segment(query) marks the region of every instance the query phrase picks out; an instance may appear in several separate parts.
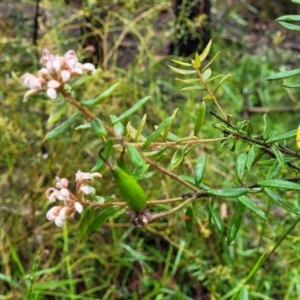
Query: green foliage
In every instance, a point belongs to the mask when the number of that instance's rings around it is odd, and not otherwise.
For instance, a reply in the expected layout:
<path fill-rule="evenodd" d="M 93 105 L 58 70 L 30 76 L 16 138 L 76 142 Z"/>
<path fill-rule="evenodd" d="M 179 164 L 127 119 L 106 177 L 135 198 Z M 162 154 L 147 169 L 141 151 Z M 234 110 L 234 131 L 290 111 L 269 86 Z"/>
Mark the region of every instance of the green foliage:
<path fill-rule="evenodd" d="M 62 93 L 56 102 L 48 99 L 42 94 L 30 98 L 26 104 L 21 102 L 24 91 L 19 88 L 18 78 L 25 72 L 36 72 L 40 57 L 35 57 L 35 48 L 21 38 L 12 39 L 10 43 L 2 42 L 0 101 L 3 105 L 0 119 L 2 156 L 0 166 L 4 171 L 1 177 L 1 228 L 0 299 L 20 296 L 29 299 L 180 299 L 192 299 L 208 295 L 213 299 L 250 299 L 299 298 L 299 239 L 293 230 L 299 221 L 299 155 L 295 148 L 298 119 L 293 112 L 297 91 L 286 93 L 277 80 L 292 78 L 294 82 L 283 82 L 284 87 L 297 87 L 298 69 L 286 71 L 286 60 L 296 59 L 284 50 L 261 47 L 260 55 L 238 53 L 236 44 L 224 46 L 224 40 L 216 39 L 208 44 L 202 53 L 196 53 L 192 60 L 179 58 L 158 62 L 154 51 L 162 46 L 154 38 L 160 36 L 153 31 L 155 16 L 170 4 L 166 1 L 146 1 L 140 5 L 131 0 L 121 9 L 111 9 L 104 23 L 98 10 L 87 7 L 58 23 L 53 15 L 51 30 L 44 33 L 38 44 L 67 50 L 74 41 L 66 38 L 67 30 L 76 16 L 89 15 L 93 31 L 104 39 L 105 61 L 93 76 L 83 76 L 66 86 L 67 99 Z M 46 221 L 45 213 L 50 207 L 43 192 L 52 185 L 55 175 L 69 179 L 71 187 L 76 170 L 101 171 L 103 178 L 93 181 L 92 193 L 81 198 L 83 211 L 61 229 Z M 139 45 L 129 66 L 123 68 L 118 65 L 117 50 L 128 30 Z M 276 20 L 293 30 L 298 16 L 285 16 Z M 26 65 L 18 52 L 22 51 L 31 63 Z M 237 8 L 232 8 L 232 20 L 239 18 Z M 96 21 L 105 25 L 100 31 L 93 25 Z M 76 41 L 78 51 L 84 56 L 80 43 Z M 291 108 L 290 112 L 280 109 L 285 106 Z M 51 2 L 45 2 L 46 7 L 51 8 Z M 65 7 L 62 0 L 57 7 Z"/>

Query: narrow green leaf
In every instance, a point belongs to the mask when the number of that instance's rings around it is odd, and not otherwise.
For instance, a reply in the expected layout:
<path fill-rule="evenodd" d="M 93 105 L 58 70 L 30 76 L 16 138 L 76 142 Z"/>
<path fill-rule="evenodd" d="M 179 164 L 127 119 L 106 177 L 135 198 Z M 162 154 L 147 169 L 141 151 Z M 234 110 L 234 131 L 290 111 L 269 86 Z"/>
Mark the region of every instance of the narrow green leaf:
<path fill-rule="evenodd" d="M 264 187 L 269 187 L 280 188 L 290 190 L 300 190 L 300 184 L 298 183 L 288 181 L 277 179 L 269 179 L 267 180 L 263 180 L 258 182 L 258 185 Z"/>
<path fill-rule="evenodd" d="M 68 129 L 74 122 L 74 121 L 80 114 L 79 112 L 72 115 L 63 123 L 57 127 L 53 130 L 46 134 L 44 141 L 51 139 L 56 138 L 60 136 L 65 133 Z"/>
<path fill-rule="evenodd" d="M 201 65 L 200 57 L 199 56 L 198 52 L 195 53 L 195 58 L 194 67 L 195 69 L 199 69 Z"/>
<path fill-rule="evenodd" d="M 88 229 L 86 234 L 91 234 L 94 232 L 103 225 L 106 220 L 114 215 L 115 212 L 119 210 L 119 208 L 115 207 L 105 207 L 107 208 L 103 208 L 93 220 L 91 223 L 90 227 Z"/>
<path fill-rule="evenodd" d="M 284 82 L 282 85 L 287 88 L 300 88 L 300 83 L 296 83 Z"/>
<path fill-rule="evenodd" d="M 219 56 L 220 52 L 221 51 L 217 52 L 213 58 L 212 57 L 212 61 L 211 59 L 202 70 L 203 73 L 214 61 L 218 56 Z"/>
<path fill-rule="evenodd" d="M 278 21 L 293 22 L 299 22 L 300 20 L 300 15 L 285 15 L 283 16 L 282 16 L 276 19 L 276 21 L 280 22 Z"/>
<path fill-rule="evenodd" d="M 277 194 L 276 194 L 269 189 L 268 188 L 264 188 L 264 191 L 266 195 L 270 197 L 271 200 L 275 202 L 275 203 L 288 211 L 292 212 L 299 215 L 300 213 L 299 209 L 298 209 L 286 201 Z"/>
<path fill-rule="evenodd" d="M 242 221 L 245 208 L 245 206 L 242 202 L 238 201 L 236 206 L 235 209 L 235 213 L 231 219 L 231 221 L 228 229 L 227 240 L 227 244 L 230 245 L 234 240 L 240 228 Z"/>
<path fill-rule="evenodd" d="M 165 119 L 153 133 L 151 134 L 150 135 L 144 143 L 142 147 L 142 149 L 145 149 L 160 136 L 169 125 L 172 121 L 173 119 L 174 118 L 170 117 L 166 119 Z"/>
<path fill-rule="evenodd" d="M 172 170 L 180 165 L 183 160 L 184 159 L 187 146 L 186 144 L 175 151 L 174 155 L 172 157 L 170 164 L 170 169 Z"/>
<path fill-rule="evenodd" d="M 199 158 L 197 164 L 195 168 L 195 184 L 198 186 L 201 182 L 203 178 L 205 170 L 206 162 L 207 158 L 205 153 L 203 153 Z"/>
<path fill-rule="evenodd" d="M 141 142 L 145 142 L 146 140 L 146 138 L 142 135 L 140 134 L 137 138 L 137 131 L 131 124 L 131 122 L 128 122 L 126 126 L 126 128 L 128 132 L 127 137 L 128 135 L 128 134 L 136 141 Z"/>
<path fill-rule="evenodd" d="M 269 122 L 269 118 L 268 118 L 267 114 L 264 114 L 263 118 L 264 124 L 263 136 L 264 140 L 267 140 L 271 134 L 271 131 Z"/>
<path fill-rule="evenodd" d="M 209 69 L 206 69 L 203 73 L 203 77 L 205 81 L 209 79 L 212 73 L 211 69 L 207 68 Z"/>
<path fill-rule="evenodd" d="M 153 157 L 158 156 L 165 152 L 167 148 L 168 147 L 162 147 L 160 148 L 159 148 L 153 151 L 148 152 L 144 152 L 144 156 L 145 155 L 148 157 Z"/>
<path fill-rule="evenodd" d="M 117 83 L 110 87 L 98 96 L 97 98 L 83 101 L 82 102 L 83 105 L 91 108 L 92 107 L 96 106 L 96 105 L 100 104 L 112 94 L 115 89 L 119 84 L 120 83 Z"/>
<path fill-rule="evenodd" d="M 285 22 L 279 22 L 280 25 L 289 30 L 299 32 L 300 30 L 300 26 L 298 25 L 292 24 Z"/>
<path fill-rule="evenodd" d="M 103 151 L 102 150 L 101 155 L 104 159 L 108 159 L 109 156 L 113 147 L 114 143 L 114 142 L 113 138 L 108 138 L 110 139 L 107 139 L 106 143 L 105 143 Z M 96 163 L 95 165 L 92 169 L 91 172 L 95 172 L 100 171 L 105 164 L 104 160 L 98 156 L 97 157 Z"/>
<path fill-rule="evenodd" d="M 271 148 L 277 159 L 282 168 L 285 168 L 286 164 L 284 158 L 284 154 L 278 149 L 276 145 L 272 145 L 272 147 Z"/>
<path fill-rule="evenodd" d="M 193 206 L 188 206 L 186 212 L 185 219 L 186 229 L 189 233 L 192 232 L 194 220 L 194 211 L 192 207 Z"/>
<path fill-rule="evenodd" d="M 92 222 L 93 218 L 94 218 L 95 210 L 90 207 L 85 207 L 81 215 L 79 226 L 78 239 L 81 240 L 85 237 L 86 237 L 87 232 L 91 222 Z"/>
<path fill-rule="evenodd" d="M 193 204 L 194 212 L 198 217 L 202 219 L 206 219 L 207 218 L 207 214 L 205 210 L 203 208 L 200 202 L 198 201 L 194 201 Z"/>
<path fill-rule="evenodd" d="M 258 215 L 264 219 L 267 220 L 267 218 L 265 214 L 255 203 L 251 201 L 251 199 L 244 195 L 244 196 L 237 197 L 239 198 L 237 199 L 250 209 L 252 210 Z"/>
<path fill-rule="evenodd" d="M 121 122 L 117 120 L 119 118 L 113 115 L 110 115 L 110 120 L 112 124 L 114 124 L 113 128 L 116 133 L 120 136 L 122 136 L 124 132 L 124 126 Z"/>
<path fill-rule="evenodd" d="M 146 163 L 145 161 L 140 154 L 138 150 L 134 146 L 129 144 L 127 147 L 128 155 L 130 160 L 136 168 L 140 168 L 146 165 Z"/>
<path fill-rule="evenodd" d="M 98 118 L 94 118 L 91 122 L 91 129 L 94 134 L 99 136 L 106 135 L 107 133 L 107 132 L 104 126 L 103 125 L 102 121 Z"/>
<path fill-rule="evenodd" d="M 249 300 L 249 294 L 247 286 L 243 286 L 241 289 L 240 294 L 240 300 Z"/>
<path fill-rule="evenodd" d="M 91 123 L 90 122 L 88 123 L 82 124 L 76 127 L 75 126 L 75 130 L 84 130 L 92 128 L 91 127 Z"/>
<path fill-rule="evenodd" d="M 247 154 L 247 169 L 250 170 L 253 165 L 254 161 L 255 163 L 256 155 L 256 150 L 254 145 L 253 144 Z"/>
<path fill-rule="evenodd" d="M 224 228 L 221 220 L 219 215 L 217 213 L 213 208 L 211 201 L 209 203 L 209 210 L 213 220 L 216 226 L 219 233 L 222 234 L 223 234 Z"/>
<path fill-rule="evenodd" d="M 212 43 L 212 41 L 211 39 L 203 51 L 199 56 L 201 62 L 205 60 L 205 59 L 208 55 L 209 54 Z"/>
<path fill-rule="evenodd" d="M 215 99 L 214 98 L 209 96 L 204 96 L 206 97 L 202 97 L 202 100 L 206 102 L 213 102 Z"/>
<path fill-rule="evenodd" d="M 295 70 L 290 70 L 277 73 L 272 75 L 265 79 L 268 80 L 275 80 L 287 78 L 300 74 L 300 69 L 293 69 Z"/>
<path fill-rule="evenodd" d="M 147 115 L 145 114 L 139 124 L 136 131 L 136 135 L 134 140 L 137 141 L 138 141 L 139 138 L 141 134 L 145 124 L 146 123 Z"/>
<path fill-rule="evenodd" d="M 271 143 L 280 141 L 292 138 L 294 139 L 297 133 L 297 129 L 294 129 L 294 130 L 278 135 L 271 138 L 266 141 L 266 143 Z"/>
<path fill-rule="evenodd" d="M 275 160 L 272 166 L 270 167 L 266 177 L 266 179 L 272 179 L 277 177 L 282 167 L 279 162 L 278 160 Z"/>
<path fill-rule="evenodd" d="M 196 72 L 196 70 L 185 70 L 177 68 L 175 68 L 169 65 L 170 68 L 177 73 L 182 75 L 186 75 L 195 74 Z"/>
<path fill-rule="evenodd" d="M 201 104 L 197 114 L 194 130 L 194 135 L 197 136 L 201 129 L 205 119 L 206 109 L 206 103 L 203 101 Z"/>
<path fill-rule="evenodd" d="M 51 125 L 58 121 L 61 117 L 61 116 L 65 114 L 67 110 L 67 101 L 63 100 L 64 101 L 59 102 L 57 106 L 54 109 L 47 121 L 47 124 L 50 125 Z"/>
<path fill-rule="evenodd" d="M 197 90 L 204 91 L 206 90 L 204 86 L 190 86 L 180 89 L 182 91 L 188 91 Z"/>
<path fill-rule="evenodd" d="M 242 184 L 244 173 L 246 167 L 247 161 L 247 155 L 245 153 L 241 153 L 238 157 L 236 163 L 236 174 L 238 181 Z"/>
<path fill-rule="evenodd" d="M 228 74 L 222 78 L 219 82 L 215 88 L 213 93 L 215 94 L 219 88 L 227 79 L 232 77 L 232 75 L 230 74 Z"/>
<path fill-rule="evenodd" d="M 189 67 L 193 66 L 192 65 L 191 63 L 188 63 L 180 61 L 173 59 L 171 59 L 171 61 L 182 66 Z"/>
<path fill-rule="evenodd" d="M 115 124 L 119 122 L 128 117 L 134 113 L 146 103 L 151 98 L 150 96 L 146 96 L 137 102 L 130 108 L 119 116 L 114 122 L 113 124 Z"/>
<path fill-rule="evenodd" d="M 213 190 L 211 189 L 206 192 L 211 195 L 216 196 L 227 198 L 235 198 L 244 195 L 248 193 L 248 189 L 246 188 L 224 188 L 226 189 Z"/>
<path fill-rule="evenodd" d="M 175 80 L 183 83 L 189 83 L 200 82 L 200 79 L 199 78 L 185 79 L 175 78 Z"/>
<path fill-rule="evenodd" d="M 86 74 L 87 75 L 80 76 L 80 78 L 73 83 L 71 87 L 72 89 L 76 89 L 78 87 L 82 85 L 92 78 L 91 76 Z"/>
<path fill-rule="evenodd" d="M 171 126 L 172 123 L 176 116 L 177 112 L 179 109 L 180 108 L 176 108 L 171 116 L 171 122 L 169 123 L 168 124 L 164 130 L 162 136 L 163 134 L 163 140 L 167 140 L 167 137 L 169 133 Z"/>

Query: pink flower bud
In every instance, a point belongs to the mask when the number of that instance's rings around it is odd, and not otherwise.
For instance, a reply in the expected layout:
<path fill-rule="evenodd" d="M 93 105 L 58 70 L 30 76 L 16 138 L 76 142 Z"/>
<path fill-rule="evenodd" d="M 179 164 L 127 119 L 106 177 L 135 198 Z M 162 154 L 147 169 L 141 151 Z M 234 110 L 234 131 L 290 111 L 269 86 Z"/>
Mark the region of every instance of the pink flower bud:
<path fill-rule="evenodd" d="M 55 218 L 55 222 L 54 220 L 56 226 L 58 227 L 62 227 L 64 225 L 64 221 L 59 217 L 61 216 L 59 216 Z"/>
<path fill-rule="evenodd" d="M 77 202 L 75 202 L 74 206 L 76 211 L 79 213 L 82 213 L 83 209 L 83 207 L 81 203 Z"/>
<path fill-rule="evenodd" d="M 55 206 L 51 208 L 46 214 L 46 218 L 50 221 L 51 221 L 55 220 L 58 215 L 59 215 L 60 211 L 63 207 L 61 206 Z"/>
<path fill-rule="evenodd" d="M 57 91 L 53 88 L 48 88 L 46 92 L 48 96 L 52 99 L 56 99 L 57 97 Z"/>
<path fill-rule="evenodd" d="M 60 86 L 60 82 L 55 80 L 50 80 L 47 84 L 48 88 L 58 88 Z"/>

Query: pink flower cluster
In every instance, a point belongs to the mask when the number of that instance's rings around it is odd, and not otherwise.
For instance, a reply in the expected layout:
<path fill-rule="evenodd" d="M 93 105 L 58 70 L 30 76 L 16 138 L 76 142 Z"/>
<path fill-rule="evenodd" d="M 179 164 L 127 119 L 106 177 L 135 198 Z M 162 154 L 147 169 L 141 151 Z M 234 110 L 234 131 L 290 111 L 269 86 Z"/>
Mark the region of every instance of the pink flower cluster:
<path fill-rule="evenodd" d="M 74 50 L 70 50 L 65 53 L 64 56 L 52 55 L 48 49 L 43 49 L 42 54 L 41 63 L 45 66 L 39 70 L 37 76 L 29 73 L 24 74 L 21 78 L 22 84 L 30 89 L 24 96 L 24 101 L 27 101 L 28 97 L 32 95 L 41 91 L 46 91 L 47 95 L 52 99 L 56 99 L 59 91 L 63 89 L 64 84 L 72 77 L 76 75 L 82 75 L 84 71 L 91 72 L 95 71 L 95 66 L 90 63 L 81 64 L 78 59 Z"/>
<path fill-rule="evenodd" d="M 82 206 L 83 198 L 83 194 L 90 195 L 90 188 L 88 182 L 96 177 L 102 177 L 101 173 L 86 173 L 79 171 L 76 174 L 76 196 L 72 194 L 68 187 L 68 181 L 66 178 L 62 178 L 56 177 L 56 187 L 47 188 L 46 195 L 49 200 L 51 204 L 58 200 L 62 202 L 62 205 L 52 207 L 47 213 L 46 216 L 48 220 L 53 221 L 59 227 L 63 226 L 66 219 L 75 217 L 76 212 L 81 213 L 83 210 L 83 204 Z"/>

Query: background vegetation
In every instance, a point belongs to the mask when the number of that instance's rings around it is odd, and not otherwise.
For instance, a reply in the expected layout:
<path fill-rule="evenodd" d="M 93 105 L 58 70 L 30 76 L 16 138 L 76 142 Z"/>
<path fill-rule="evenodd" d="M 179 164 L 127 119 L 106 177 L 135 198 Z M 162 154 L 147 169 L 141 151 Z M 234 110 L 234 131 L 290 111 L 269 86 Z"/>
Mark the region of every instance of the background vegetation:
<path fill-rule="evenodd" d="M 127 215 L 119 214 L 109 219 L 95 234 L 83 241 L 77 240 L 78 222 L 69 222 L 67 227 L 57 228 L 46 220 L 45 214 L 49 207 L 44 191 L 54 184 L 55 175 L 72 179 L 77 170 L 88 171 L 93 167 L 101 143 L 83 131 L 70 131 L 60 140 L 43 142 L 44 136 L 52 128 L 47 125 L 47 120 L 54 106 L 53 102 L 40 95 L 32 97 L 26 104 L 22 101 L 24 90 L 19 81 L 21 74 L 38 70 L 41 49 L 45 47 L 61 54 L 74 47 L 82 60 L 86 57 L 79 29 L 81 16 L 93 17 L 92 25 L 101 21 L 101 9 L 91 16 L 88 4 L 83 10 L 73 11 L 61 1 L 40 1 L 43 12 L 39 18 L 39 33 L 37 46 L 32 45 L 34 1 L 25 0 L 15 4 L 2 2 L 0 27 L 2 34 L 0 44 L 0 139 L 1 143 L 0 168 L 0 299 L 163 299 L 226 299 L 232 297 L 229 293 L 248 275 L 263 252 L 272 248 L 296 218 L 295 214 L 273 205 L 267 198 L 259 197 L 253 200 L 268 214 L 268 223 L 249 210 L 245 215 L 241 228 L 233 244 L 228 246 L 208 217 L 197 218 L 191 234 L 186 231 L 183 211 L 142 228 L 130 227 Z M 187 136 L 193 131 L 194 113 L 200 106 L 201 95 L 197 92 L 180 92 L 183 85 L 174 79 L 178 76 L 167 67 L 172 57 L 165 55 L 174 25 L 174 18 L 161 12 L 171 10 L 171 1 L 125 1 L 122 7 L 108 15 L 103 29 L 104 55 L 107 60 L 79 92 L 83 99 L 94 97 L 116 82 L 121 83 L 113 94 L 98 111 L 99 115 L 119 114 L 144 96 L 151 95 L 152 99 L 130 121 L 136 127 L 144 114 L 148 116 L 145 134 L 149 134 L 155 126 L 179 108 L 172 127 L 178 136 Z M 215 62 L 213 70 L 223 74 L 231 73 L 233 77 L 224 84 L 218 95 L 224 109 L 235 118 L 247 118 L 255 124 L 254 131 L 260 133 L 263 129 L 262 113 L 268 113 L 273 132 L 277 134 L 295 129 L 298 124 L 298 90 L 286 90 L 277 82 L 269 82 L 264 79 L 277 71 L 298 67 L 298 37 L 277 25 L 273 19 L 281 15 L 280 5 L 270 12 L 268 1 L 260 1 L 260 7 L 239 1 L 212 1 L 211 29 L 213 41 L 212 55 L 221 50 L 220 58 Z M 295 228 L 258 271 L 240 295 L 241 299 L 300 299 L 299 236 Z M 197 146 L 176 170 L 176 174 L 193 176 L 193 167 L 202 153 L 207 153 L 208 165 L 203 182 L 213 187 L 230 187 L 235 180 L 235 166 L 237 155 L 245 145 L 240 142 L 235 153 L 221 147 L 220 143 L 207 143 Z M 187 190 L 161 174 L 142 182 L 150 199 L 160 199 L 179 196 Z M 222 220 L 227 225 L 234 212 L 235 202 L 216 197 L 214 208 L 222 213 Z M 108 196 L 116 193 L 114 184 L 108 170 L 103 170 L 103 178 L 96 186 L 99 195 Z M 201 131 L 204 138 L 223 137 L 211 124 L 212 119 L 208 116 Z M 255 182 L 256 178 L 267 172 L 269 167 L 260 166 L 257 171 L 246 174 L 247 182 Z M 167 168 L 177 147 L 168 149 L 160 163 Z M 288 202 L 299 208 L 299 195 L 287 192 Z M 203 201 L 203 209 L 208 212 L 208 202 Z M 288 147 L 297 149 L 291 140 Z M 278 10 L 280 15 L 273 15 Z"/>

